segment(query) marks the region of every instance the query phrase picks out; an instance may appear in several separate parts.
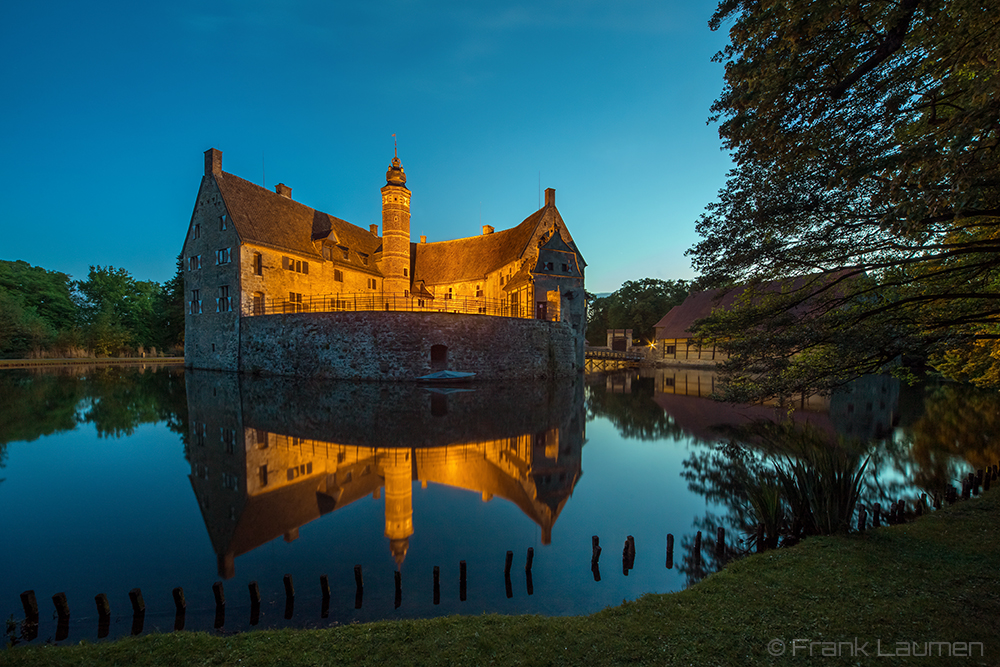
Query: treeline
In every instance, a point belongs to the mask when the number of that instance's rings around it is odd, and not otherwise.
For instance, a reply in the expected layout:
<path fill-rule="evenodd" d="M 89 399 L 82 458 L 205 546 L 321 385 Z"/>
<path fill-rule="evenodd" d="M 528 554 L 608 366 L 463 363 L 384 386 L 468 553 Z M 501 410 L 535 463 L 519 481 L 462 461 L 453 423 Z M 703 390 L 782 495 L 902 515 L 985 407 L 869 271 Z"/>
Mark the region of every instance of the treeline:
<path fill-rule="evenodd" d="M 123 268 L 91 266 L 86 280 L 72 280 L 69 275 L 29 264 L 23 261 L 0 261 L 0 358 L 34 358 L 108 356 L 133 356 L 141 354 L 183 354 L 184 313 L 181 263 L 178 257 L 177 274 L 166 283 L 136 280 Z"/>
<path fill-rule="evenodd" d="M 615 292 L 605 297 L 588 296 L 588 325 L 586 335 L 587 343 L 593 346 L 603 346 L 607 344 L 606 329 L 632 329 L 634 346 L 651 342 L 655 335 L 654 325 L 673 307 L 682 303 L 689 293 L 697 289 L 693 281 L 645 278 L 635 281 L 627 281 Z"/>

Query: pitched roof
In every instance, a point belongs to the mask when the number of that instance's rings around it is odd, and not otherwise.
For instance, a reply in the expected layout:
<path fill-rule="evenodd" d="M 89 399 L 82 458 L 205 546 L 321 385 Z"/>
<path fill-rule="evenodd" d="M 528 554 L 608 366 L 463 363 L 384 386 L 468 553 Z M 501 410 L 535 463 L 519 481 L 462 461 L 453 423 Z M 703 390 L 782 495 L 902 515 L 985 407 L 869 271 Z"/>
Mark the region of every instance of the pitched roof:
<path fill-rule="evenodd" d="M 320 257 L 312 241 L 327 237 L 333 230 L 340 244 L 354 251 L 372 255 L 381 245 L 381 239 L 362 228 L 330 215 L 321 212 L 229 173 L 221 172 L 215 179 L 233 223 L 242 241 L 252 243 L 272 246 L 305 255 Z"/>
<path fill-rule="evenodd" d="M 543 207 L 513 228 L 485 235 L 432 243 L 413 244 L 414 270 L 414 280 L 421 280 L 430 285 L 478 279 L 519 258 L 524 254 L 547 207 Z"/>
<path fill-rule="evenodd" d="M 731 309 L 736 302 L 750 287 L 749 284 L 728 289 L 714 289 L 690 294 L 681 305 L 673 307 L 654 327 L 657 339 L 682 339 L 691 337 L 694 323 L 698 320 L 708 317 L 716 309 Z M 814 274 L 789 279 L 772 281 L 755 286 L 759 292 L 779 293 L 783 290 L 792 291 L 817 285 L 817 279 L 827 284 L 833 283 L 850 275 L 848 270 Z M 804 309 L 800 305 L 796 310 Z"/>

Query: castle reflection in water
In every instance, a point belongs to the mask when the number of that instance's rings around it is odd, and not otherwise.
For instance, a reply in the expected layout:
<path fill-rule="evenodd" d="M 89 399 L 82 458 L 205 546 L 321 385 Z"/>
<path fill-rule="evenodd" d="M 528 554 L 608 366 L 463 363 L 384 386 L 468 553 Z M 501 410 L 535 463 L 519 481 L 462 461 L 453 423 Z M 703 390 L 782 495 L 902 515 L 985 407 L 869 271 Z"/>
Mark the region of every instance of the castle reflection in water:
<path fill-rule="evenodd" d="M 235 558 L 279 537 L 295 541 L 301 526 L 364 497 L 384 498 L 386 544 L 398 566 L 403 562 L 420 517 L 415 522 L 412 499 L 413 482 L 449 485 L 479 494 L 485 502 L 496 496 L 515 504 L 540 527 L 543 544 L 550 544 L 552 528 L 581 475 L 581 451 L 585 438 L 584 390 L 582 380 L 559 383 L 494 383 L 445 388 L 393 383 L 311 382 L 290 378 L 267 378 L 208 371 L 187 372 L 190 479 L 218 560 L 219 575 L 228 579 L 235 575 Z"/>

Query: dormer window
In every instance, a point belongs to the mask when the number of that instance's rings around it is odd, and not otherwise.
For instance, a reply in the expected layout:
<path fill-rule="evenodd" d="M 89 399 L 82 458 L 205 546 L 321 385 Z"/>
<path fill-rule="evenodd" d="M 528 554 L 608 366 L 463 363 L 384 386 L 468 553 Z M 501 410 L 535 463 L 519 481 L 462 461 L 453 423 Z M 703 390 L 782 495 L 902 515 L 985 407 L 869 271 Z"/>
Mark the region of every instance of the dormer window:
<path fill-rule="evenodd" d="M 322 255 L 324 259 L 328 260 L 332 260 L 333 255 L 332 253 L 332 249 L 330 246 L 324 245 L 322 249 Z"/>
<path fill-rule="evenodd" d="M 345 261 L 349 259 L 349 249 L 346 247 L 342 246 L 338 246 L 341 252 L 342 257 Z"/>
<path fill-rule="evenodd" d="M 363 265 L 367 266 L 369 258 L 368 255 L 359 253 L 359 256 Z"/>

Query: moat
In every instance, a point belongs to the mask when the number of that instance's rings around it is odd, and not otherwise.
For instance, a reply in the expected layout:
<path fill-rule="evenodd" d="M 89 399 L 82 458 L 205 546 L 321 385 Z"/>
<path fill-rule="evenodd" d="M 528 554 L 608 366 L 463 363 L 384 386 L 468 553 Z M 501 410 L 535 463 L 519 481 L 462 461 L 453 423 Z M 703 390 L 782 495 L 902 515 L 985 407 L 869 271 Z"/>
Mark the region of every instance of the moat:
<path fill-rule="evenodd" d="M 739 487 L 740 452 L 746 425 L 788 417 L 788 408 L 721 405 L 706 398 L 715 379 L 704 371 L 665 370 L 589 375 L 563 382 L 476 383 L 445 388 L 389 383 L 314 382 L 152 366 L 0 371 L 0 506 L 7 508 L 8 538 L 0 549 L 0 616 L 11 621 L 7 637 L 23 638 L 21 592 L 34 590 L 41 615 L 34 642 L 86 640 L 172 630 L 178 622 L 172 591 L 181 586 L 187 599 L 183 628 L 228 633 L 260 627 L 318 627 L 383 619 L 483 613 L 563 615 L 587 614 L 649 592 L 679 591 L 746 550 L 753 522 Z M 890 377 L 866 378 L 832 399 L 799 403 L 787 428 L 816 440 L 870 439 L 872 458 L 862 502 L 914 501 L 997 459 L 1000 401 L 995 394 L 952 385 L 902 386 Z M 133 588 L 141 589 L 147 611 L 137 628 L 128 595 Z M 112 611 L 110 626 L 100 629 L 95 595 L 106 594 Z M 58 625 L 51 596 L 64 592 L 71 612 L 68 621 Z M 634 564 L 623 569 L 622 547 L 630 535 L 635 540 Z M 227 602 L 221 619 L 212 588 L 219 581 Z M 247 588 L 257 581 L 262 601 L 255 615 Z M 592 570 L 592 537 L 603 547 L 598 570 Z M 664 558 L 667 534 L 677 540 L 670 568 Z M 719 526 L 727 532 L 723 550 L 713 543 Z M 294 600 L 289 605 L 283 576 L 294 582 Z M 704 533 L 701 552 L 693 551 L 696 532 Z M 326 574 L 330 595 L 325 600 L 319 579 Z M 355 576 L 359 564 L 364 577 L 360 596 Z M 525 567 L 529 548 L 533 555 L 529 577 Z M 506 552 L 514 558 L 505 577 Z"/>

